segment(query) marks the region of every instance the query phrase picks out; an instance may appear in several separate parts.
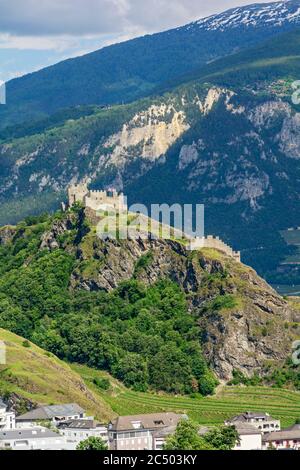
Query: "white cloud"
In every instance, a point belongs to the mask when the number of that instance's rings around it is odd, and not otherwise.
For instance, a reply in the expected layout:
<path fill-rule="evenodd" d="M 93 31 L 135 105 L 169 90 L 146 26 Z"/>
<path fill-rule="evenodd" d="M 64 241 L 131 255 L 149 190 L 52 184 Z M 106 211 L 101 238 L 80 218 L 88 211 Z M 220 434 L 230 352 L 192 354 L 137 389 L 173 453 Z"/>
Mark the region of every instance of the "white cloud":
<path fill-rule="evenodd" d="M 67 43 L 77 38 L 97 37 L 101 38 L 106 35 L 130 38 L 139 34 L 144 34 L 171 28 L 232 7 L 249 3 L 249 0 L 152 0 L 0 0 L 0 33 L 2 37 L 1 47 L 44 49 L 59 47 L 67 47 Z M 268 4 L 270 0 L 261 0 Z M 3 39 L 4 34 L 8 35 Z M 38 41 L 33 40 L 38 37 Z"/>
<path fill-rule="evenodd" d="M 6 80 L 39 69 L 70 57 L 81 55 L 111 44 L 147 34 L 157 32 L 179 26 L 212 14 L 220 12 L 229 8 L 249 4 L 252 0 L 0 0 L 0 78 Z M 269 0 L 260 0 L 260 2 L 269 3 Z"/>

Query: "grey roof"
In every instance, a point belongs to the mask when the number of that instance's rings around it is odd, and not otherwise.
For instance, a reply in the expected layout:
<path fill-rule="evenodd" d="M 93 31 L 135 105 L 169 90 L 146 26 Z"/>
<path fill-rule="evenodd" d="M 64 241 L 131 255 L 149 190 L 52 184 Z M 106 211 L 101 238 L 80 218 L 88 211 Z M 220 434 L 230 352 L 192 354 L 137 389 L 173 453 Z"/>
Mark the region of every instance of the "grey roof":
<path fill-rule="evenodd" d="M 230 422 L 232 423 L 239 422 L 245 422 L 245 423 L 250 419 L 263 419 L 266 421 L 271 421 L 275 420 L 268 414 L 263 412 L 252 412 L 248 411 L 244 413 L 243 413 L 232 418 Z"/>
<path fill-rule="evenodd" d="M 237 431 L 240 436 L 245 435 L 261 435 L 261 431 L 259 430 L 254 426 L 248 423 L 240 422 L 236 422 L 234 425 Z"/>
<path fill-rule="evenodd" d="M 61 437 L 56 433 L 46 428 L 33 428 L 29 429 L 20 429 L 8 430 L 0 431 L 0 441 L 7 440 L 12 440 L 36 438 L 57 438 Z"/>
<path fill-rule="evenodd" d="M 284 429 L 284 431 L 291 431 L 300 430 L 300 424 L 294 424 L 294 425 Z"/>
<path fill-rule="evenodd" d="M 165 438 L 175 433 L 177 426 L 175 425 L 173 426 L 171 426 L 159 429 L 153 433 L 153 437 L 156 438 Z"/>
<path fill-rule="evenodd" d="M 109 430 L 121 431 L 143 429 L 148 429 L 152 430 L 159 429 L 172 426 L 176 426 L 180 420 L 184 418 L 184 415 L 180 415 L 172 412 L 166 413 L 160 413 L 140 415 L 125 416 L 121 416 L 112 421 L 109 426 Z M 133 423 L 140 423 L 140 428 L 135 427 Z"/>
<path fill-rule="evenodd" d="M 53 418 L 67 417 L 70 416 L 84 413 L 84 411 L 79 405 L 75 404 L 64 404 L 66 405 L 61 405 L 43 406 L 39 408 L 33 410 L 22 415 L 17 417 L 17 421 L 26 421 L 45 420 L 49 420 Z"/>
<path fill-rule="evenodd" d="M 100 425 L 97 421 L 93 420 L 87 420 L 82 419 L 78 420 L 71 420 L 62 422 L 57 424 L 58 429 L 86 429 L 84 430 L 93 429 L 97 429 L 98 427 L 102 427 L 105 425 Z"/>
<path fill-rule="evenodd" d="M 267 434 L 263 437 L 263 441 L 268 442 L 274 441 L 289 440 L 299 440 L 300 442 L 300 429 L 292 430 L 286 430 L 286 429 L 281 431 L 273 432 Z"/>

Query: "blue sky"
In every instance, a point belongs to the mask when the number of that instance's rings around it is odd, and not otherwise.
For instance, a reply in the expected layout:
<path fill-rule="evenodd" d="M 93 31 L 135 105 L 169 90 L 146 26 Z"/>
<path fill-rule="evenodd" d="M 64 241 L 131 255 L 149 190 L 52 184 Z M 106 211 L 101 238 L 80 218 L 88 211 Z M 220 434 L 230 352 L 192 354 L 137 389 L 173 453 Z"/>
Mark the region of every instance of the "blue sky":
<path fill-rule="evenodd" d="M 0 81 L 6 81 L 10 79 L 55 63 L 59 61 L 95 50 L 112 43 L 122 41 L 145 34 L 172 28 L 229 8 L 248 4 L 254 2 L 241 0 L 85 0 L 0 0 Z M 260 3 L 270 3 L 269 0 L 261 0 Z"/>

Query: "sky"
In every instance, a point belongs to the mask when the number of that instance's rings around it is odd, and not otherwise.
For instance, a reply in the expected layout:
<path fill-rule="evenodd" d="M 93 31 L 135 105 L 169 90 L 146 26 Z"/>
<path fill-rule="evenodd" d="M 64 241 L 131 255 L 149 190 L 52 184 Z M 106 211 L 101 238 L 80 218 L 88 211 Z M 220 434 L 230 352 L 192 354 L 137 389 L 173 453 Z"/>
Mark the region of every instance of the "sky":
<path fill-rule="evenodd" d="M 72 0 L 0 0 L 0 83 L 29 72 L 37 70 L 65 59 L 87 53 L 113 43 L 122 41 L 146 34 L 157 32 L 179 26 L 212 14 L 221 12 L 227 9 L 256 2 L 248 0 Z M 259 3 L 271 3 L 270 0 L 259 0 Z"/>

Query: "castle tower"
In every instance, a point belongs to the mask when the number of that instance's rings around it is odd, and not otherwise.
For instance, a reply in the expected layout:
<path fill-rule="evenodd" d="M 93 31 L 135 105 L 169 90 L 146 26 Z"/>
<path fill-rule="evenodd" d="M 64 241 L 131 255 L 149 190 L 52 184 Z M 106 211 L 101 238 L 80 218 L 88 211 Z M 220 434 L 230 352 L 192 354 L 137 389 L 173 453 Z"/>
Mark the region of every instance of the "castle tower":
<path fill-rule="evenodd" d="M 74 184 L 69 186 L 68 189 L 68 204 L 70 208 L 74 203 L 78 202 L 83 203 L 86 196 L 89 192 L 87 184 L 83 183 L 78 183 L 80 184 Z"/>

